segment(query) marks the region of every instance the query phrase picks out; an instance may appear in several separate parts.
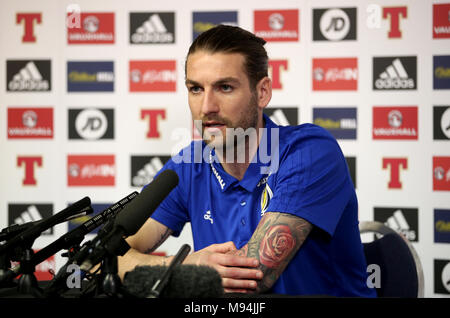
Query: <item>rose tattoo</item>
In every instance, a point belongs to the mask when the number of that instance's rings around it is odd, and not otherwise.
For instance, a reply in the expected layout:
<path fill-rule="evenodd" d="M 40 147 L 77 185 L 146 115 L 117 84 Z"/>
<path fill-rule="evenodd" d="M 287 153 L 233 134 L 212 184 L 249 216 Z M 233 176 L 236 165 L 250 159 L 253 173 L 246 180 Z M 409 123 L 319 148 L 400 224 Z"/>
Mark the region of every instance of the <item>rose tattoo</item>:
<path fill-rule="evenodd" d="M 260 262 L 269 268 L 274 268 L 278 266 L 291 251 L 295 245 L 295 239 L 292 234 L 290 228 L 286 225 L 275 225 L 271 227 L 266 233 L 263 240 L 261 241 L 259 253 L 260 257 Z"/>

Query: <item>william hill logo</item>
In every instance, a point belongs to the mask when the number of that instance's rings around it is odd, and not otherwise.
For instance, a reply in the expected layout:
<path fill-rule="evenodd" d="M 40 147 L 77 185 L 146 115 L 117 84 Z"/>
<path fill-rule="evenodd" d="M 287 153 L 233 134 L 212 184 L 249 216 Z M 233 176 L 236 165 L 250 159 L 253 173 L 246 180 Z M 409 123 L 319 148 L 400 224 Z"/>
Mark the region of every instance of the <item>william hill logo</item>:
<path fill-rule="evenodd" d="M 347 108 L 313 108 L 313 123 L 326 129 L 337 139 L 356 139 L 357 127 L 357 110 L 353 107 Z"/>
<path fill-rule="evenodd" d="M 439 209 L 435 209 L 434 212 L 434 229 L 435 227 L 434 236 L 434 242 L 437 243 L 450 243 L 450 210 Z"/>
<path fill-rule="evenodd" d="M 443 55 L 441 56 L 433 56 L 433 66 L 434 70 L 433 83 L 433 89 L 450 89 L 450 55 Z"/>
<path fill-rule="evenodd" d="M 112 61 L 103 61 L 87 62 L 69 61 L 67 65 L 67 88 L 68 92 L 103 91 L 114 91 L 114 65 Z"/>
<path fill-rule="evenodd" d="M 212 11 L 208 12 L 193 12 L 193 40 L 201 33 L 208 30 L 213 27 L 219 24 L 232 25 L 238 26 L 238 15 L 237 11 Z"/>

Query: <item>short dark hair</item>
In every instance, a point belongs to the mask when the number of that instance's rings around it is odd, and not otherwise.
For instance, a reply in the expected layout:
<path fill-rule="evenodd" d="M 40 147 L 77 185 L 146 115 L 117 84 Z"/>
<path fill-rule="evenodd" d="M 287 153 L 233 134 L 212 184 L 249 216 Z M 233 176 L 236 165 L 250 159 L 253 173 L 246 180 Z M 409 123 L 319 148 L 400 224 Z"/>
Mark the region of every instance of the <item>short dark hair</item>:
<path fill-rule="evenodd" d="M 245 59 L 244 65 L 245 71 L 248 77 L 251 89 L 255 89 L 257 84 L 260 80 L 268 75 L 268 56 L 264 46 L 266 41 L 250 32 L 239 27 L 227 25 L 218 25 L 202 33 L 194 40 L 189 49 L 185 66 L 185 75 L 187 70 L 186 65 L 188 56 L 202 49 L 211 53 L 239 53 L 243 55 Z"/>

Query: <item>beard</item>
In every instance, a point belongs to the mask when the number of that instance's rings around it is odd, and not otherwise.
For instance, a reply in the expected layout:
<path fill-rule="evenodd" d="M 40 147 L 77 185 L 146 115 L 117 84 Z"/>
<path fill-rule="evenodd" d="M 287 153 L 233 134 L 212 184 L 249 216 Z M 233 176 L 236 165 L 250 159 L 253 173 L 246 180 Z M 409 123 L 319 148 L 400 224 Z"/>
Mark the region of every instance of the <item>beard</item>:
<path fill-rule="evenodd" d="M 256 139 L 256 129 L 258 122 L 258 107 L 255 94 L 253 94 L 248 104 L 243 108 L 238 117 L 239 119 L 235 122 L 231 121 L 230 119 L 212 114 L 213 115 L 201 117 L 201 120 L 196 120 L 195 123 L 197 130 L 202 132 L 202 139 L 210 148 L 214 148 L 217 152 L 225 154 L 239 148 L 239 146 L 244 145 L 246 141 L 253 138 L 253 133 Z M 203 124 L 205 121 L 217 121 L 224 124 L 226 128 L 225 135 L 220 129 L 212 133 L 208 131 Z"/>

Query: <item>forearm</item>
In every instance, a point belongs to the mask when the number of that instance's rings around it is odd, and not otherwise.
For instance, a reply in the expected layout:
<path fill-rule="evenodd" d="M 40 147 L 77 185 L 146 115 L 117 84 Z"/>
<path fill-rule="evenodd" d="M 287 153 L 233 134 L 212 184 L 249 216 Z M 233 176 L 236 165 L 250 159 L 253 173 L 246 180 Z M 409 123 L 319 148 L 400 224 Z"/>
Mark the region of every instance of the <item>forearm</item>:
<path fill-rule="evenodd" d="M 125 273 L 132 270 L 137 266 L 142 266 L 146 265 L 151 266 L 162 265 L 164 266 L 169 264 L 173 256 L 162 256 L 142 253 L 135 249 L 131 248 L 125 255 L 118 257 L 118 273 L 120 278 L 123 279 Z"/>
<path fill-rule="evenodd" d="M 303 219 L 289 214 L 274 212 L 276 213 L 266 213 L 256 229 L 248 243 L 235 253 L 239 255 L 255 258 L 259 261 L 259 268 L 263 274 L 263 278 L 257 282 L 256 293 L 262 293 L 268 290 L 272 287 L 305 240 L 312 228 L 311 224 Z"/>
<path fill-rule="evenodd" d="M 125 273 L 132 270 L 137 266 L 142 266 L 147 265 L 152 266 L 169 264 L 172 257 L 159 256 L 151 254 L 153 252 L 171 235 L 172 231 L 168 228 L 160 223 L 152 219 L 148 219 L 135 236 L 128 237 L 126 240 L 131 247 L 125 255 L 118 257 L 118 270 L 120 278 L 123 279 Z"/>
<path fill-rule="evenodd" d="M 256 246 L 255 241 L 251 241 L 244 245 L 241 249 L 237 251 L 237 255 L 255 258 L 259 261 L 258 269 L 263 273 L 262 279 L 256 281 L 256 287 L 253 292 L 258 294 L 263 293 L 267 291 L 271 288 L 278 278 L 281 273 L 282 269 L 280 268 L 272 269 L 268 267 L 260 262 L 260 255 L 259 250 Z M 251 247 L 249 253 L 249 243 Z"/>

